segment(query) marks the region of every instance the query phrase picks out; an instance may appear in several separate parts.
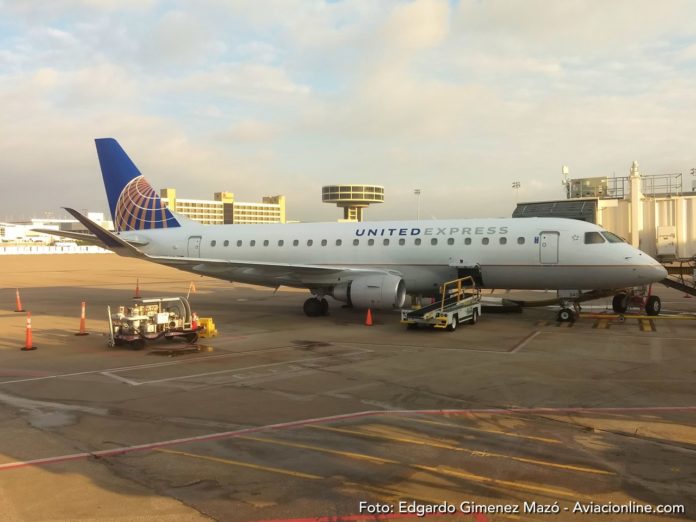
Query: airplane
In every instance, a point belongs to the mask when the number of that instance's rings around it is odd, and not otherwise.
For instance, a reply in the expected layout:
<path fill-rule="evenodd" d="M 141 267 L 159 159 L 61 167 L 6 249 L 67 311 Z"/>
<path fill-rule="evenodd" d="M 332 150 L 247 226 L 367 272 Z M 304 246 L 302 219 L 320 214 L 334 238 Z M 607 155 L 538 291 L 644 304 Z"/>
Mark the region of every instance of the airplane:
<path fill-rule="evenodd" d="M 308 289 L 312 295 L 303 305 L 304 314 L 314 317 L 328 314 L 328 296 L 351 307 L 392 310 L 402 308 L 407 295 L 436 296 L 443 282 L 472 275 L 480 288 L 503 289 L 556 290 L 562 307 L 558 317 L 565 321 L 575 319 L 567 303 L 598 294 L 570 292 L 581 289 L 615 295 L 614 308 L 620 307 L 624 289 L 652 284 L 665 278 L 668 272 L 656 260 L 600 226 L 582 221 L 560 218 L 516 218 L 238 225 L 203 225 L 169 210 L 114 138 L 95 139 L 101 171 L 116 232 L 110 232 L 71 208 L 66 208 L 91 234 L 47 230 L 43 232 L 74 238 L 104 247 L 122 256 L 134 257 L 205 276 L 275 288 L 282 286 Z M 658 296 L 650 296 L 646 308 L 654 316 L 662 307 Z M 575 299 L 562 297 L 573 294 Z"/>

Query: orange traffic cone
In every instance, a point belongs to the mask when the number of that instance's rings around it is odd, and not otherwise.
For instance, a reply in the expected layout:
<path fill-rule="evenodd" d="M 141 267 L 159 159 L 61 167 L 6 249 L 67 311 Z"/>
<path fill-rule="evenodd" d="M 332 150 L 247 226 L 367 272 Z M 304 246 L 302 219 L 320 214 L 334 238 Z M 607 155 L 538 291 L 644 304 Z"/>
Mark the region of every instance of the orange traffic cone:
<path fill-rule="evenodd" d="M 78 336 L 82 336 L 89 335 L 89 334 L 86 330 L 85 326 L 86 320 L 86 303 L 82 300 L 81 307 L 81 312 L 80 325 L 79 332 L 74 335 Z"/>
<path fill-rule="evenodd" d="M 141 297 L 141 295 L 139 285 L 139 278 L 137 278 L 136 281 L 136 285 L 134 299 L 140 299 Z"/>
<path fill-rule="evenodd" d="M 16 289 L 16 307 L 15 312 L 24 312 L 25 310 L 23 309 L 20 297 L 19 291 L 20 290 Z"/>
<path fill-rule="evenodd" d="M 33 346 L 32 337 L 31 312 L 27 312 L 26 325 L 26 329 L 25 346 L 20 350 L 25 351 L 30 351 L 38 349 L 36 346 Z"/>
<path fill-rule="evenodd" d="M 366 316 L 365 325 L 368 326 L 372 326 L 373 324 L 373 322 L 371 310 L 372 309 L 368 308 Z"/>

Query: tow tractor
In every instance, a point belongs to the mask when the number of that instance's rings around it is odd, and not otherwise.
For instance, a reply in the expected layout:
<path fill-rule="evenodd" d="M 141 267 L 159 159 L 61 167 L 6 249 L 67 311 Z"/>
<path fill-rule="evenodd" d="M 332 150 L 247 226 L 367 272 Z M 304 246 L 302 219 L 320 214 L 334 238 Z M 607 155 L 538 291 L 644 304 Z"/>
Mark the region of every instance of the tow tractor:
<path fill-rule="evenodd" d="M 474 279 L 470 275 L 466 277 L 447 282 L 442 285 L 440 290 L 441 298 L 430 305 L 417 309 L 401 311 L 401 323 L 406 324 L 409 329 L 417 328 L 421 325 L 426 325 L 441 329 L 455 331 L 458 325 L 465 322 L 476 324 L 481 314 L 481 297 L 480 290 L 476 286 Z"/>
<path fill-rule="evenodd" d="M 111 308 L 107 306 L 110 331 L 109 338 L 107 343 L 109 347 L 126 345 L 137 350 L 144 348 L 147 341 L 153 341 L 164 337 L 168 340 L 183 339 L 189 343 L 197 341 L 200 327 L 187 299 L 183 297 L 168 297 L 163 298 L 135 299 L 132 307 L 119 306 L 118 311 L 112 314 Z"/>

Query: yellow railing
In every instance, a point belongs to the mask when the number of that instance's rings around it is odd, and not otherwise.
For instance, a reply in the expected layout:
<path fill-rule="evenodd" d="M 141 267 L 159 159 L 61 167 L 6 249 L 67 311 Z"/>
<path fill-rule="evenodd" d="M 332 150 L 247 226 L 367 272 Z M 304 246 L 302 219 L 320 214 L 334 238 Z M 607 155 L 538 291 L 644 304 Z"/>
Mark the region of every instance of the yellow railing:
<path fill-rule="evenodd" d="M 457 302 L 458 304 L 464 295 L 465 286 L 469 286 L 478 295 L 480 295 L 480 290 L 476 286 L 475 282 L 472 276 L 465 276 L 465 277 L 443 283 L 441 287 L 441 292 L 442 298 L 440 310 L 444 309 L 446 298 L 447 300 L 447 287 L 456 287 L 456 292 Z M 469 285 L 465 285 L 464 282 L 469 282 Z"/>

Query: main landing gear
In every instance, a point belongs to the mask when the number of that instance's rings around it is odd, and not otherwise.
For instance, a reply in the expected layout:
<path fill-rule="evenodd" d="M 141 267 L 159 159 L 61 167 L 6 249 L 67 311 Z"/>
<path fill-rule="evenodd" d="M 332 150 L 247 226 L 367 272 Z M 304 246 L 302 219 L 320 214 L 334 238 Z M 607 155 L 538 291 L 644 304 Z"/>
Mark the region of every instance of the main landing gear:
<path fill-rule="evenodd" d="M 659 315 L 661 308 L 661 301 L 658 296 L 650 295 L 650 291 L 643 288 L 638 290 L 632 289 L 626 292 L 619 293 L 614 296 L 612 302 L 612 308 L 615 313 L 624 315 L 630 306 L 635 306 L 645 310 L 646 315 L 653 316 Z"/>
<path fill-rule="evenodd" d="M 323 297 L 320 299 L 316 297 L 313 297 L 306 300 L 303 306 L 304 313 L 308 316 L 311 317 L 323 316 L 328 315 L 329 307 L 328 301 Z"/>

